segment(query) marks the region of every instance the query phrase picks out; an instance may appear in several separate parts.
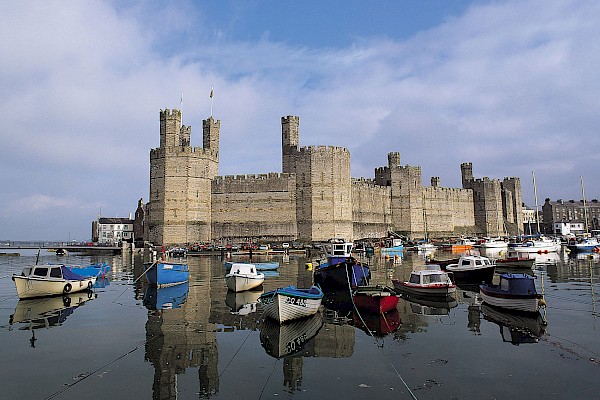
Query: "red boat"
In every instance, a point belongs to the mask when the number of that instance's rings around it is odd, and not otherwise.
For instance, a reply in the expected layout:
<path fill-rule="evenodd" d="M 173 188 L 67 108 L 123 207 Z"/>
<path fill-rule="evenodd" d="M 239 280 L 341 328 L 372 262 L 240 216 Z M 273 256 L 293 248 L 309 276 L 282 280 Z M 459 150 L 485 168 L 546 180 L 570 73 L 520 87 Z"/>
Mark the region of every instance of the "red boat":
<path fill-rule="evenodd" d="M 366 314 L 358 316 L 355 312 L 353 315 L 353 322 L 355 326 L 371 335 L 378 337 L 383 337 L 395 331 L 400 327 L 401 323 L 400 315 L 398 309 L 394 309 L 386 313 L 380 314 Z"/>
<path fill-rule="evenodd" d="M 387 286 L 377 285 L 375 286 L 358 286 L 353 292 L 353 300 L 354 304 L 359 311 L 376 314 L 382 314 L 396 308 L 398 301 L 398 297 L 394 289 Z"/>

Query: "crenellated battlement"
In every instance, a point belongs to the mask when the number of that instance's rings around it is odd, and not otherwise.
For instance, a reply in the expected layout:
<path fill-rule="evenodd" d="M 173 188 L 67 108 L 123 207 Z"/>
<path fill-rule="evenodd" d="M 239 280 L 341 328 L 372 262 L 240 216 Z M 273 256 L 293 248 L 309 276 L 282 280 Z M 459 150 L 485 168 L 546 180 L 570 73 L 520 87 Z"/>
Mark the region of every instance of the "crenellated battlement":
<path fill-rule="evenodd" d="M 233 181 L 253 181 L 257 180 L 278 179 L 288 179 L 296 175 L 288 173 L 280 173 L 272 172 L 274 173 L 260 174 L 248 174 L 232 175 L 218 176 L 213 179 L 218 182 L 224 181 L 226 182 Z"/>
<path fill-rule="evenodd" d="M 218 161 L 218 151 L 211 149 L 205 149 L 201 147 L 180 147 L 174 146 L 172 147 L 161 147 L 153 149 L 152 148 L 150 154 L 152 158 L 162 158 L 167 156 L 176 157 L 189 157 L 195 159 L 205 159 L 216 162 Z"/>
<path fill-rule="evenodd" d="M 340 154 L 349 155 L 349 151 L 347 148 L 335 146 L 328 146 L 320 145 L 318 146 L 306 146 L 299 149 L 301 153 L 305 154 L 324 153 L 328 152 L 335 154 L 335 153 Z"/>

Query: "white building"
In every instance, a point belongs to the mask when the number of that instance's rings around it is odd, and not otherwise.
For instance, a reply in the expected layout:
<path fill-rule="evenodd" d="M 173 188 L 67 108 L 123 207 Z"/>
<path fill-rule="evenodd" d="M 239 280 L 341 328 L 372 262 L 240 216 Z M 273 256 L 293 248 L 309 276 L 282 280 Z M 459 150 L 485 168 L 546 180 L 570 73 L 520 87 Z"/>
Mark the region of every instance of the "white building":
<path fill-rule="evenodd" d="M 123 241 L 131 242 L 134 238 L 134 221 L 130 218 L 112 218 L 100 217 L 97 221 L 93 221 L 92 226 L 92 241 L 108 245 L 118 245 Z"/>

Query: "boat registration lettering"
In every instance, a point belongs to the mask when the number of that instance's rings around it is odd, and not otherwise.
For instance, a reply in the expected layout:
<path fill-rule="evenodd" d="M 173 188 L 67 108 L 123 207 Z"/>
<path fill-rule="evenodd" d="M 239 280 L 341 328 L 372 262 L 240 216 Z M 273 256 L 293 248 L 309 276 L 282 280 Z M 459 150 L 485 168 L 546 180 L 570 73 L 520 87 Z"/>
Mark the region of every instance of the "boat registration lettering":
<path fill-rule="evenodd" d="M 307 300 L 302 298 L 301 298 L 290 297 L 286 298 L 286 304 L 290 304 L 302 307 L 307 307 Z"/>
<path fill-rule="evenodd" d="M 306 333 L 305 333 L 300 336 L 286 343 L 286 352 L 290 353 L 291 352 L 295 352 L 301 349 L 307 341 L 307 337 Z"/>
<path fill-rule="evenodd" d="M 163 269 L 169 269 L 169 270 L 173 269 L 173 265 L 169 265 L 167 264 L 163 266 Z"/>

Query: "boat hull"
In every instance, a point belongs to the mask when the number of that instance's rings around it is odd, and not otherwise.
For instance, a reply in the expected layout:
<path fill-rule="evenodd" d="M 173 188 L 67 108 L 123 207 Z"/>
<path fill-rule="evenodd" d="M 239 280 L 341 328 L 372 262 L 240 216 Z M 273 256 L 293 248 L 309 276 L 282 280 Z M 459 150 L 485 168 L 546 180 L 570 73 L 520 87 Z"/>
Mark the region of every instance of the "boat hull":
<path fill-rule="evenodd" d="M 391 288 L 384 288 L 376 286 L 368 286 L 364 287 L 359 287 L 354 291 L 353 296 L 354 304 L 358 310 L 368 313 L 381 314 L 395 309 L 398 303 L 398 297 Z"/>
<path fill-rule="evenodd" d="M 540 296 L 536 294 L 534 295 L 505 295 L 499 294 L 492 290 L 487 289 L 482 285 L 480 288 L 480 294 L 483 302 L 495 307 L 511 310 L 533 313 L 539 312 L 539 304 Z"/>
<path fill-rule="evenodd" d="M 18 297 L 21 299 L 50 296 L 60 295 L 68 293 L 84 291 L 92 288 L 92 287 L 96 281 L 96 277 L 90 277 L 80 280 L 71 280 L 47 278 L 42 279 L 30 276 L 22 276 L 14 275 L 13 280 L 15 283 Z"/>
<path fill-rule="evenodd" d="M 535 263 L 535 259 L 523 258 L 517 258 L 516 257 L 512 258 L 500 259 L 496 260 L 496 267 L 519 268 L 525 268 L 532 269 Z"/>
<path fill-rule="evenodd" d="M 408 282 L 402 282 L 397 280 L 393 280 L 394 287 L 398 292 L 410 295 L 411 296 L 423 296 L 431 298 L 451 298 L 456 291 L 456 286 L 448 284 L 423 285 L 415 284 L 411 284 Z"/>
<path fill-rule="evenodd" d="M 265 278 L 263 274 L 256 275 L 252 276 L 239 274 L 231 274 L 226 277 L 226 283 L 229 290 L 234 292 L 238 292 L 250 290 L 258 287 L 263 284 Z"/>
<path fill-rule="evenodd" d="M 484 268 L 462 269 L 449 266 L 445 267 L 447 272 L 451 272 L 453 276 L 456 283 L 480 283 L 482 282 L 491 283 L 494 275 L 495 267 L 494 265 L 489 265 Z"/>
<path fill-rule="evenodd" d="M 348 262 L 344 261 L 336 264 L 322 264 L 314 271 L 314 280 L 316 284 L 331 288 L 334 287 L 339 287 L 348 288 L 349 286 L 353 288 L 359 286 L 366 286 L 370 277 L 370 269 L 368 266 L 359 264 L 354 262 Z"/>
<path fill-rule="evenodd" d="M 318 312 L 323 298 L 323 293 L 320 289 L 313 287 L 319 294 L 312 295 L 308 295 L 306 290 L 302 291 L 292 287 L 288 287 L 278 289 L 274 291 L 268 292 L 260 296 L 261 303 L 264 305 L 264 315 L 281 323 L 310 316 Z"/>
<path fill-rule="evenodd" d="M 179 263 L 174 263 L 158 262 L 151 266 L 149 270 L 146 273 L 147 280 L 151 286 L 155 286 L 159 288 L 177 285 L 189 281 L 189 268 L 187 264 Z"/>

